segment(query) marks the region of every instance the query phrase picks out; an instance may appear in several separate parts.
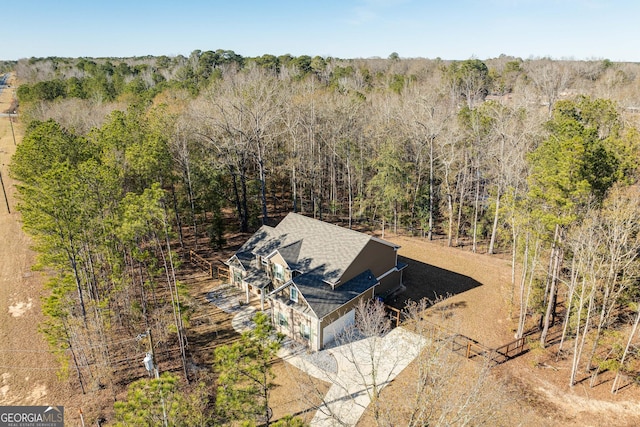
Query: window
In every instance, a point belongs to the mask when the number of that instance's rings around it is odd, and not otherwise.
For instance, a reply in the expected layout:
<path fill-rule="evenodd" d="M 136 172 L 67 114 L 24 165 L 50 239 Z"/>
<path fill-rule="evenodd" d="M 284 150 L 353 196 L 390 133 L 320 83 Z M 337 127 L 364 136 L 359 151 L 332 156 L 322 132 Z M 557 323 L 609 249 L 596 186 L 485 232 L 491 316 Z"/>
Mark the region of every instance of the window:
<path fill-rule="evenodd" d="M 233 274 L 234 282 L 234 283 L 239 284 L 242 282 L 242 274 L 240 271 L 236 270 L 234 270 L 234 276 Z"/>
<path fill-rule="evenodd" d="M 291 286 L 290 289 L 290 300 L 294 302 L 298 302 L 298 291 L 296 287 L 295 286 Z"/>
<path fill-rule="evenodd" d="M 274 279 L 282 281 L 284 280 L 284 269 L 281 265 L 275 264 L 273 264 L 273 271 Z"/>
<path fill-rule="evenodd" d="M 286 316 L 283 313 L 279 312 L 278 315 L 278 323 L 280 326 L 287 327 L 288 325 L 288 320 Z"/>
<path fill-rule="evenodd" d="M 305 323 L 301 323 L 300 326 L 300 333 L 302 338 L 308 340 L 310 339 L 310 327 L 309 325 Z"/>
<path fill-rule="evenodd" d="M 268 265 L 268 259 L 263 257 L 261 259 L 261 263 L 265 268 L 266 269 Z"/>

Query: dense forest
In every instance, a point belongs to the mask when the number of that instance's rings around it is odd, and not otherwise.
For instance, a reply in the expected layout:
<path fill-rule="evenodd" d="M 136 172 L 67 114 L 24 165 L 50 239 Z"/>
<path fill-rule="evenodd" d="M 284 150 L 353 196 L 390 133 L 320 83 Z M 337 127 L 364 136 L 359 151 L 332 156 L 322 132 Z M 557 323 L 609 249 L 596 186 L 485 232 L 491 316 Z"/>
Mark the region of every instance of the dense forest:
<path fill-rule="evenodd" d="M 223 247 L 227 233 L 252 231 L 288 210 L 352 226 L 365 223 L 387 232 L 409 233 L 482 253 L 508 255 L 513 262 L 511 298 L 519 337 L 535 326 L 542 329 L 541 347 L 552 324 L 560 324 L 563 332 L 558 354 L 574 359 L 569 382 L 573 386 L 579 371 L 589 373 L 594 381 L 603 370 L 625 373 L 637 372 L 640 356 L 634 335 L 640 319 L 639 265 L 640 235 L 639 152 L 640 64 L 599 61 L 567 61 L 507 57 L 454 61 L 400 58 L 395 52 L 386 59 L 345 59 L 287 55 L 246 58 L 228 50 L 195 51 L 187 57 L 87 58 L 30 58 L 11 64 L 21 84 L 17 90 L 20 115 L 27 131 L 12 162 L 11 173 L 18 179 L 24 227 L 35 239 L 42 267 L 52 271 L 45 311 L 49 321 L 42 329 L 84 391 L 121 381 L 127 368 L 140 362 L 116 359 L 117 346 L 139 345 L 135 338 L 144 330 L 153 330 L 154 338 L 176 354 L 185 378 L 192 378 L 185 330 L 189 323 L 189 300 L 183 285 L 176 278 L 177 250 L 195 249 L 206 240 L 212 248 Z"/>

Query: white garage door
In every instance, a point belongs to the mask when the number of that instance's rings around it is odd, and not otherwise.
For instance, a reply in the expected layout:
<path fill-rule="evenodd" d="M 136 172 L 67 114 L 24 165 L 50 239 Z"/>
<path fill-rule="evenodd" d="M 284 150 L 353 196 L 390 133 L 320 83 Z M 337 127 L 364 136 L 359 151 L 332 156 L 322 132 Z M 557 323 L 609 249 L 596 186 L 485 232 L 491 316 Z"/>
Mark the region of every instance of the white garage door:
<path fill-rule="evenodd" d="M 352 310 L 347 313 L 335 321 L 324 328 L 323 333 L 323 347 L 336 339 L 337 335 L 341 332 L 347 327 L 355 323 L 355 310 Z"/>

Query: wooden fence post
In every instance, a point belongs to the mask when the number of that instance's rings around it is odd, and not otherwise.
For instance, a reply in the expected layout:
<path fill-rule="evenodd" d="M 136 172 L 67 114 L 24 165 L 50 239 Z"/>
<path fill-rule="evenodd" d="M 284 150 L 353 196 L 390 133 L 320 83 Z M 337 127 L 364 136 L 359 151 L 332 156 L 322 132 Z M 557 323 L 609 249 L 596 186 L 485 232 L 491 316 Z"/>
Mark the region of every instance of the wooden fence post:
<path fill-rule="evenodd" d="M 197 265 L 203 269 L 207 270 L 209 274 L 210 277 L 213 278 L 213 267 L 212 263 L 203 258 L 196 253 L 192 250 L 190 250 L 189 253 L 190 258 L 190 262 Z"/>
<path fill-rule="evenodd" d="M 217 277 L 219 280 L 226 279 L 230 282 L 231 280 L 230 271 L 227 269 L 226 269 L 219 266 L 217 268 Z"/>

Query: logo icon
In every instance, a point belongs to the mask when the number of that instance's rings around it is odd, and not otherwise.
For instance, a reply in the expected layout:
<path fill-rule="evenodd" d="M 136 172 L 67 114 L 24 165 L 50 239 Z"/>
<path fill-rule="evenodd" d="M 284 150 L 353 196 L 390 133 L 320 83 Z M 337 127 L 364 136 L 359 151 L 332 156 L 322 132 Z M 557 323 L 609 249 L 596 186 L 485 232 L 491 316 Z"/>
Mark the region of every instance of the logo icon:
<path fill-rule="evenodd" d="M 0 427 L 64 427 L 64 407 L 60 406 L 0 406 Z"/>

